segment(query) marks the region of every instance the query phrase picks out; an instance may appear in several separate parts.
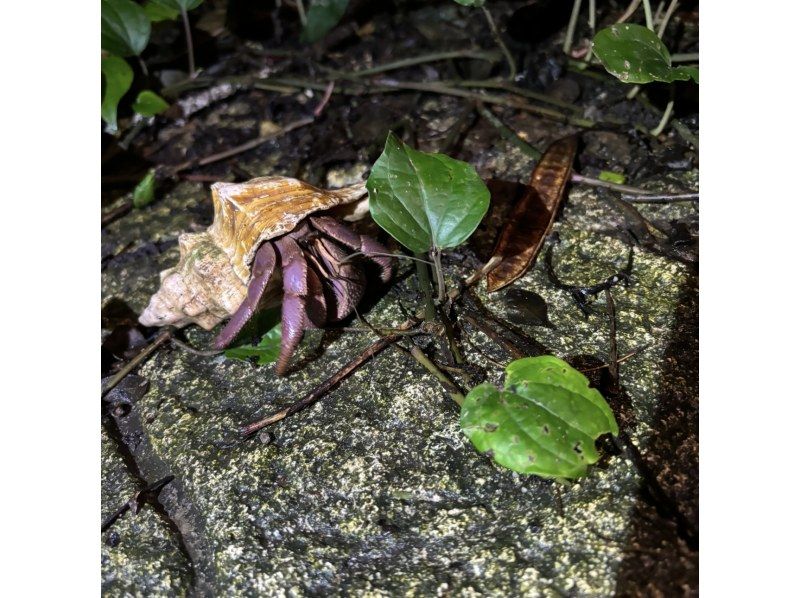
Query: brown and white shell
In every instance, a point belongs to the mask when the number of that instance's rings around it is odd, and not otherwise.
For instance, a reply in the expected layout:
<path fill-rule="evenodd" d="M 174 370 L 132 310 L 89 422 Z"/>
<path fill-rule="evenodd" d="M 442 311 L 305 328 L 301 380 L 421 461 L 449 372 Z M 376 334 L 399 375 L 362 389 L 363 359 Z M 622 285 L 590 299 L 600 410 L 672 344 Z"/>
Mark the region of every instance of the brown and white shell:
<path fill-rule="evenodd" d="M 365 184 L 361 183 L 335 190 L 322 190 L 300 180 L 278 176 L 267 176 L 240 183 L 217 182 L 210 187 L 215 213 L 213 223 L 206 231 L 179 235 L 180 258 L 177 265 L 160 273 L 161 285 L 138 320 L 145 326 L 173 325 L 179 327 L 195 323 L 208 330 L 235 313 L 246 295 L 251 262 L 259 244 L 289 232 L 303 219 L 312 213 L 337 209 L 337 214 L 347 220 L 357 220 L 368 211 Z"/>

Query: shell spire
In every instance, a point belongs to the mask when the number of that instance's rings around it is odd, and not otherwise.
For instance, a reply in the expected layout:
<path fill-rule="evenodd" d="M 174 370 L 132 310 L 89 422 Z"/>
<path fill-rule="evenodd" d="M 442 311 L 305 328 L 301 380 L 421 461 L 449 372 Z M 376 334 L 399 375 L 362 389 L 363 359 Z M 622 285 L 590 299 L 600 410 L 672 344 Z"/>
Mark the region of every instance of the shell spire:
<path fill-rule="evenodd" d="M 276 238 L 293 230 L 298 223 L 310 214 L 342 207 L 359 216 L 364 213 L 363 206 L 359 209 L 357 202 L 365 198 L 366 188 L 363 182 L 336 190 L 323 190 L 296 179 L 278 176 L 267 176 L 240 183 L 219 182 L 211 186 L 215 220 L 207 230 L 199 233 L 184 233 L 179 236 L 180 259 L 176 266 L 161 272 L 161 285 L 138 320 L 145 326 L 173 325 L 179 327 L 195 323 L 208 330 L 234 313 L 244 299 L 250 275 L 250 265 L 257 248 L 265 241 Z"/>

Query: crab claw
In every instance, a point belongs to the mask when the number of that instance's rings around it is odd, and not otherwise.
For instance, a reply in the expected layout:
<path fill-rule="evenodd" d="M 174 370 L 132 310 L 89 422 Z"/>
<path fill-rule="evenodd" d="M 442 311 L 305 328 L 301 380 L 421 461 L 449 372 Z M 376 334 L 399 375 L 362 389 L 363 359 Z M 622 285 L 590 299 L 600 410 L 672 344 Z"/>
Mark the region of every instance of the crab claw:
<path fill-rule="evenodd" d="M 354 263 L 344 261 L 347 255 L 336 243 L 322 236 L 314 240 L 313 251 L 310 257 L 324 284 L 330 321 L 340 321 L 352 313 L 364 294 L 366 283 L 363 271 Z"/>
<path fill-rule="evenodd" d="M 328 216 L 308 217 L 313 227 L 342 244 L 355 251 L 359 251 L 380 268 L 380 277 L 382 282 L 386 283 L 391 279 L 393 272 L 393 265 L 392 258 L 373 254 L 379 253 L 388 254 L 389 250 L 381 243 L 365 235 L 359 235 L 345 225 L 333 218 Z"/>
<path fill-rule="evenodd" d="M 281 261 L 284 295 L 282 307 L 282 325 L 281 348 L 276 366 L 276 374 L 280 376 L 285 375 L 289 360 L 302 339 L 304 330 L 308 328 L 316 328 L 324 326 L 327 318 L 327 308 L 323 288 L 318 276 L 309 265 L 296 241 L 289 236 L 284 236 L 275 242 Z"/>
<path fill-rule="evenodd" d="M 245 299 L 227 324 L 214 340 L 213 347 L 218 350 L 223 349 L 232 342 L 244 326 L 252 317 L 274 273 L 276 262 L 276 255 L 271 243 L 265 242 L 260 246 L 255 255 L 252 270 L 252 276 Z"/>

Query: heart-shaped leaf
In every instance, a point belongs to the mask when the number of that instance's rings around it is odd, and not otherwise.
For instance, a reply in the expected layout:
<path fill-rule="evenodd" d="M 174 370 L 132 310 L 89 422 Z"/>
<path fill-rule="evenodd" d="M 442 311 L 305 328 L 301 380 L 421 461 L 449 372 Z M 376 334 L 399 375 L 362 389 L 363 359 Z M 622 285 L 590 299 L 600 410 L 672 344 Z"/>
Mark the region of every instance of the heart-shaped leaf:
<path fill-rule="evenodd" d="M 151 27 L 150 21 L 142 7 L 131 0 L 101 0 L 101 45 L 102 49 L 119 56 L 139 55 L 148 43 Z"/>
<path fill-rule="evenodd" d="M 144 207 L 153 201 L 154 197 L 155 181 L 155 170 L 151 169 L 143 179 L 138 183 L 133 192 L 132 202 L 135 208 L 140 208 Z"/>
<path fill-rule="evenodd" d="M 134 111 L 146 117 L 153 116 L 165 110 L 169 107 L 169 104 L 157 94 L 149 90 L 145 90 L 139 93 L 132 107 Z"/>
<path fill-rule="evenodd" d="M 585 475 L 588 466 L 600 458 L 593 441 L 605 433 L 618 434 L 619 430 L 611 409 L 598 391 L 589 387 L 587 378 L 564 361 L 553 356 L 541 356 L 515 360 L 506 369 L 505 387 L 502 391 L 488 383 L 475 387 L 467 396 L 462 407 L 460 421 L 462 429 L 479 452 L 489 452 L 498 464 L 521 473 L 532 474 L 547 478 L 573 478 Z"/>
<path fill-rule="evenodd" d="M 308 10 L 306 22 L 304 29 L 301 35 L 301 41 L 308 43 L 313 43 L 320 39 L 338 23 L 344 14 L 348 6 L 349 0 L 312 0 Z"/>
<path fill-rule="evenodd" d="M 117 108 L 120 100 L 131 86 L 133 79 L 133 71 L 124 59 L 117 56 L 108 56 L 101 59 L 101 71 L 105 80 L 105 87 L 101 107 L 101 116 L 114 132 L 117 128 Z"/>
<path fill-rule="evenodd" d="M 442 154 L 430 154 L 415 150 L 390 132 L 383 152 L 374 165 L 367 181 L 370 211 L 374 220 L 393 237 L 413 252 L 423 253 L 435 248 L 452 248 L 464 242 L 474 231 L 486 213 L 489 205 L 490 192 L 471 165 Z"/>
<path fill-rule="evenodd" d="M 625 83 L 640 84 L 656 81 L 667 82 L 692 79 L 699 84 L 699 67 L 688 66 L 672 67 L 670 54 L 667 48 L 654 32 L 641 25 L 623 23 L 613 25 L 598 32 L 594 37 L 593 50 L 607 71 Z"/>

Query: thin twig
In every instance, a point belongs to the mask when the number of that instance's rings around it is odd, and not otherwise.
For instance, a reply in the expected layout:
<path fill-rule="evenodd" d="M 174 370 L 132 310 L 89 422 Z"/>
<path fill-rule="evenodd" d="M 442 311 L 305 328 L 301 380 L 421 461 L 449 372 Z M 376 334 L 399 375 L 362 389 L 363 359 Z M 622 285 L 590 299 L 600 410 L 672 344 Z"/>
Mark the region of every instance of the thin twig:
<path fill-rule="evenodd" d="M 162 345 L 170 339 L 174 333 L 173 328 L 166 328 L 160 332 L 154 340 L 127 363 L 102 386 L 101 393 L 101 397 L 106 395 L 112 389 L 123 379 L 148 358 Z"/>
<path fill-rule="evenodd" d="M 347 73 L 348 78 L 355 78 L 369 76 L 416 65 L 458 58 L 467 58 L 487 61 L 491 62 L 497 59 L 498 53 L 493 51 L 457 50 L 455 51 L 435 52 L 398 60 L 355 71 L 351 73 Z M 333 71 L 338 74 L 343 75 L 340 71 Z"/>
<path fill-rule="evenodd" d="M 664 129 L 669 121 L 674 105 L 674 100 L 671 99 L 668 103 L 666 107 L 662 117 L 658 125 L 653 129 L 650 132 L 652 136 L 656 137 L 661 134 Z"/>
<path fill-rule="evenodd" d="M 596 4 L 595 0 L 589 0 L 589 26 L 591 33 L 593 39 L 596 27 Z M 593 52 L 592 47 L 592 43 L 590 43 L 584 59 L 586 63 L 591 62 Z"/>
<path fill-rule="evenodd" d="M 291 131 L 314 122 L 314 118 L 309 117 L 305 117 L 290 123 L 279 129 L 224 151 L 213 154 L 202 158 L 190 160 L 173 166 L 166 166 L 168 172 L 174 175 L 181 171 L 189 169 L 208 165 L 240 154 L 256 148 L 265 143 Z"/>
<path fill-rule="evenodd" d="M 572 46 L 576 25 L 582 2 L 582 0 L 574 0 L 572 12 L 569 20 L 564 43 L 562 48 L 564 53 L 568 55 Z"/>
<path fill-rule="evenodd" d="M 636 11 L 641 3 L 641 0 L 633 0 L 623 14 L 617 19 L 616 23 L 622 23 L 628 20 Z"/>
<path fill-rule="evenodd" d="M 186 40 L 189 65 L 189 77 L 192 78 L 196 77 L 194 54 L 193 49 L 193 43 L 190 25 L 187 12 L 184 8 L 181 8 L 181 15 L 183 23 Z"/>
<path fill-rule="evenodd" d="M 196 355 L 205 357 L 209 357 L 216 356 L 222 354 L 226 350 L 199 350 L 180 340 L 178 338 L 172 337 L 171 339 L 171 343 L 180 349 L 186 352 Z"/>
<path fill-rule="evenodd" d="M 468 323 L 488 336 L 492 340 L 504 349 L 515 359 L 519 359 L 528 356 L 526 352 L 522 350 L 509 340 L 502 336 L 487 323 L 479 319 L 465 314 L 465 319 Z"/>
<path fill-rule="evenodd" d="M 303 2 L 303 0 L 294 0 L 296 8 L 301 25 L 305 28 L 307 23 L 307 18 Z"/>
<path fill-rule="evenodd" d="M 480 102 L 477 102 L 477 109 L 479 114 L 485 118 L 492 126 L 498 130 L 502 138 L 510 142 L 521 150 L 521 151 L 535 160 L 541 158 L 542 152 L 533 147 L 520 137 L 516 132 L 509 128 L 495 115 Z"/>
<path fill-rule="evenodd" d="M 654 27 L 651 6 L 649 0 L 643 0 L 645 16 L 646 26 L 649 30 L 654 31 Z"/>
<path fill-rule="evenodd" d="M 508 48 L 502 39 L 491 13 L 485 4 L 481 6 L 481 8 L 490 27 L 493 37 L 503 53 L 509 66 L 509 80 L 515 80 L 517 72 L 514 60 Z"/>
<path fill-rule="evenodd" d="M 623 200 L 633 203 L 670 203 L 690 201 L 699 201 L 699 193 L 683 193 L 685 194 L 663 195 L 622 195 Z"/>
<path fill-rule="evenodd" d="M 672 63 L 681 62 L 699 62 L 699 53 L 694 53 L 677 53 L 671 55 L 671 59 Z"/>
<path fill-rule="evenodd" d="M 369 346 L 356 357 L 298 401 L 289 406 L 271 414 L 263 419 L 249 424 L 241 428 L 241 434 L 248 437 L 266 426 L 282 420 L 298 412 L 319 400 L 331 391 L 356 370 L 400 338 L 397 333 L 380 338 Z M 418 322 L 414 319 L 409 319 L 398 327 L 401 330 L 407 330 Z"/>
<path fill-rule="evenodd" d="M 461 407 L 465 399 L 464 395 L 455 383 L 431 361 L 417 345 L 413 345 L 409 353 L 417 361 L 431 373 L 446 389 L 451 399 Z"/>
<path fill-rule="evenodd" d="M 670 19 L 677 8 L 678 4 L 678 0 L 672 0 L 664 16 L 661 21 L 657 34 L 659 38 L 662 38 L 665 32 Z"/>
<path fill-rule="evenodd" d="M 315 118 L 318 118 L 322 113 L 331 98 L 335 83 L 334 81 L 330 81 L 327 87 L 321 100 L 313 112 Z"/>
<path fill-rule="evenodd" d="M 625 193 L 641 195 L 646 195 L 652 193 L 656 193 L 647 190 L 635 187 L 587 177 L 578 173 L 572 173 L 571 178 L 571 182 L 578 184 L 582 184 L 595 187 L 605 188 Z"/>

